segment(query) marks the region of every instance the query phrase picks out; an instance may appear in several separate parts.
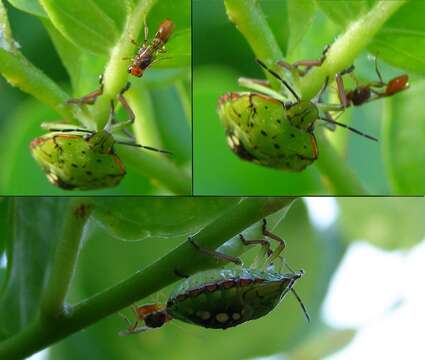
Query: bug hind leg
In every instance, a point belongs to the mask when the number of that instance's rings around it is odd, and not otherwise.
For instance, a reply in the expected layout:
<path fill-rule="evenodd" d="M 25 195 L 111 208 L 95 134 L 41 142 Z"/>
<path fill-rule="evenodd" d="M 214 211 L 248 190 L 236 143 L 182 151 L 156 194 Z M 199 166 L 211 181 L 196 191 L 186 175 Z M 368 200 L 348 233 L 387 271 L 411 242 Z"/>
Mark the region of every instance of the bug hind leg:
<path fill-rule="evenodd" d="M 72 98 L 66 101 L 67 104 L 88 105 L 92 105 L 96 103 L 97 98 L 103 94 L 104 87 L 103 80 L 103 75 L 102 73 L 99 77 L 99 88 L 96 90 L 80 98 Z"/>
<path fill-rule="evenodd" d="M 242 261 L 237 257 L 236 257 L 222 253 L 218 251 L 210 249 L 198 243 L 190 236 L 189 235 L 188 240 L 195 249 L 199 252 L 203 253 L 203 254 L 214 258 L 219 261 L 222 261 L 227 262 L 225 261 L 231 262 L 237 265 L 242 265 Z"/>

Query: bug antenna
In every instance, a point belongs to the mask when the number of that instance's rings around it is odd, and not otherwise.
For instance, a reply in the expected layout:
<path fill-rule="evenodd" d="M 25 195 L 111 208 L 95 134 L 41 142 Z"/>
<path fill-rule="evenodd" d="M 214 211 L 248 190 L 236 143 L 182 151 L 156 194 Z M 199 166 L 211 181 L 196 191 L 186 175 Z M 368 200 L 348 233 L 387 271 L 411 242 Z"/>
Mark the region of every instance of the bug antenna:
<path fill-rule="evenodd" d="M 281 81 L 281 83 L 285 85 L 287 88 L 292 94 L 296 99 L 298 103 L 300 100 L 300 98 L 296 93 L 291 87 L 288 82 L 287 82 L 277 73 L 265 65 L 261 60 L 257 59 L 256 60 L 256 61 L 261 67 L 267 71 L 276 78 Z"/>
<path fill-rule="evenodd" d="M 128 142 L 121 142 L 117 141 L 116 143 L 118 144 L 132 146 L 142 148 L 146 150 L 162 153 L 170 155 L 173 155 L 173 153 L 168 151 L 155 148 L 154 147 L 146 146 L 139 144 Z"/>
<path fill-rule="evenodd" d="M 298 302 L 303 312 L 307 322 L 310 322 L 310 317 L 306 308 L 301 299 L 294 289 L 292 288 L 291 287 L 291 291 L 293 295 L 294 295 Z"/>
<path fill-rule="evenodd" d="M 323 117 L 318 117 L 322 120 L 345 128 L 357 134 L 374 141 L 378 141 L 378 139 L 372 136 L 362 132 L 345 124 Z"/>

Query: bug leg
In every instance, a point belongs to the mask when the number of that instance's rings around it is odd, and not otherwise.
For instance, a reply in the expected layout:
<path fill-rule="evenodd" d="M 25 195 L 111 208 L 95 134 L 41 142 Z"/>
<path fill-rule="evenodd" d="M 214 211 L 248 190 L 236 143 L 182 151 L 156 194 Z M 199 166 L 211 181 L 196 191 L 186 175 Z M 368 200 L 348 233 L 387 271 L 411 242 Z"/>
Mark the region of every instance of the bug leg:
<path fill-rule="evenodd" d="M 229 255 L 213 250 L 207 248 L 199 244 L 190 236 L 189 235 L 188 240 L 196 250 L 204 254 L 214 258 L 220 261 L 227 261 L 232 262 L 237 265 L 242 265 L 242 261 L 237 257 L 236 257 Z"/>
<path fill-rule="evenodd" d="M 372 136 L 362 132 L 354 128 L 347 125 L 328 118 L 319 117 L 320 119 L 332 124 L 340 126 L 345 128 L 357 134 L 374 141 L 378 141 L 378 139 Z"/>
<path fill-rule="evenodd" d="M 350 106 L 350 102 L 347 97 L 342 76 L 346 74 L 352 74 L 354 70 L 354 65 L 351 65 L 351 66 L 343 70 L 335 75 L 335 81 L 337 85 L 338 96 L 341 104 L 343 108 L 344 109 Z M 356 81 L 357 83 L 357 78 Z"/>
<path fill-rule="evenodd" d="M 66 101 L 67 104 L 90 105 L 93 105 L 96 101 L 98 96 L 102 95 L 104 87 L 103 82 L 103 75 L 102 73 L 99 77 L 99 88 L 96 90 L 80 98 L 72 98 Z"/>
<path fill-rule="evenodd" d="M 128 82 L 127 82 L 123 89 L 120 91 L 117 97 L 118 100 L 121 104 L 127 113 L 128 115 L 128 120 L 120 123 L 121 126 L 126 127 L 134 123 L 135 119 L 135 115 L 133 111 L 129 105 L 127 101 L 123 95 L 126 91 L 128 91 L 132 83 Z"/>
<path fill-rule="evenodd" d="M 266 240 L 246 240 L 244 236 L 241 233 L 239 236 L 243 244 L 247 246 L 252 245 L 261 244 L 267 256 L 271 256 L 273 253 L 272 249 L 271 251 L 270 243 Z"/>
<path fill-rule="evenodd" d="M 307 322 L 310 322 L 310 317 L 306 308 L 304 304 L 299 296 L 295 290 L 296 289 L 291 288 L 291 291 L 293 295 L 294 295 L 298 302 L 303 312 Z"/>
<path fill-rule="evenodd" d="M 288 89 L 298 102 L 301 100 L 300 98 L 292 88 L 287 81 L 283 79 L 280 75 L 265 65 L 266 64 L 261 61 L 262 60 L 256 59 L 257 63 L 265 70 L 270 73 L 270 74 L 276 78 Z"/>
<path fill-rule="evenodd" d="M 143 47 L 147 47 L 148 35 L 148 27 L 147 22 L 145 17 L 144 22 L 144 36 Z"/>
<path fill-rule="evenodd" d="M 324 49 L 320 58 L 316 60 L 303 60 L 297 61 L 292 64 L 284 63 L 286 62 L 281 62 L 281 65 L 291 71 L 295 68 L 299 76 L 304 76 L 314 67 L 320 67 L 326 59 L 327 52 L 329 51 L 330 47 L 330 45 L 326 45 Z M 301 66 L 306 68 L 303 70 L 299 69 Z"/>

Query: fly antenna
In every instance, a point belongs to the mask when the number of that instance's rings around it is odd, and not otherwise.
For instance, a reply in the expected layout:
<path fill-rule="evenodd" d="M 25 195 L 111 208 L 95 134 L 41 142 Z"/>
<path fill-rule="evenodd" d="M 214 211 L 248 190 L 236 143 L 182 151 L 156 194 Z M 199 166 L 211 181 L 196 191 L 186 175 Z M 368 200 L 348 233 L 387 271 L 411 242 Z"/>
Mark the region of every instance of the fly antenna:
<path fill-rule="evenodd" d="M 280 75 L 265 65 L 266 64 L 261 61 L 262 60 L 256 59 L 256 61 L 261 67 L 267 71 L 276 78 L 281 81 L 281 83 L 285 85 L 287 88 L 292 94 L 296 99 L 298 103 L 300 101 L 300 97 L 296 93 L 291 87 L 287 81 L 283 79 Z"/>
<path fill-rule="evenodd" d="M 357 134 L 374 141 L 378 141 L 378 139 L 372 136 L 362 132 L 345 124 L 323 117 L 319 117 L 320 119 L 329 123 L 337 125 L 345 128 Z"/>
<path fill-rule="evenodd" d="M 310 322 L 310 317 L 306 308 L 301 299 L 294 289 L 292 288 L 291 287 L 291 291 L 293 295 L 294 295 L 298 302 L 303 312 L 307 322 Z"/>

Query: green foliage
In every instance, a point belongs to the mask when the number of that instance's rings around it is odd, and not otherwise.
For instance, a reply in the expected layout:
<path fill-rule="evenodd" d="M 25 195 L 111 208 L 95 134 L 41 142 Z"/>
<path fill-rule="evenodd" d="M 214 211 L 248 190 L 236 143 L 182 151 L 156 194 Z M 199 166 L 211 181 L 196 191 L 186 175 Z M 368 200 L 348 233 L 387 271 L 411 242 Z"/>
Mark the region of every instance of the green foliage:
<path fill-rule="evenodd" d="M 225 136 L 216 111 L 216 100 L 226 92 L 243 90 L 237 84 L 238 77 L 264 78 L 254 60 L 261 49 L 271 49 L 267 57 L 261 59 L 270 65 L 277 59 L 273 44 L 266 44 L 259 30 L 247 31 L 240 23 L 232 24 L 229 20 L 224 6 L 217 2 L 204 3 L 194 2 L 194 25 L 198 30 L 194 37 L 194 113 L 195 119 L 202 119 L 194 129 L 195 175 L 195 193 L 200 194 L 361 194 L 422 194 L 422 139 L 422 115 L 425 111 L 419 95 L 423 71 L 423 23 L 417 16 L 422 13 L 423 1 L 399 2 L 400 7 L 380 26 L 383 18 L 390 15 L 389 6 L 397 6 L 396 2 L 378 1 L 305 1 L 306 7 L 299 1 L 286 0 L 279 3 L 280 9 L 268 9 L 269 2 L 257 2 L 257 15 L 262 13 L 272 34 L 289 62 L 305 59 L 318 59 L 325 45 L 335 43 L 334 51 L 327 66 L 312 70 L 310 74 L 294 85 L 307 99 L 317 94 L 326 77 L 333 79 L 335 72 L 343 69 L 334 66 L 355 64 L 357 76 L 364 85 L 377 80 L 373 61 L 367 57 L 368 53 L 376 55 L 385 81 L 404 73 L 409 75 L 411 88 L 390 98 L 372 102 L 356 108 L 348 109 L 338 120 L 379 138 L 379 143 L 374 143 L 338 127 L 333 133 L 317 126 L 318 137 L 319 160 L 300 174 L 291 174 L 240 161 L 227 146 Z M 327 102 L 338 103 L 334 84 L 330 84 Z M 357 85 L 347 77 L 344 81 L 348 91 Z M 247 2 L 227 0 L 225 5 L 236 6 Z M 227 181 L 220 183 L 213 181 L 216 173 Z M 222 34 L 217 41 L 211 37 L 213 32 Z M 238 19 L 236 12 L 232 7 L 232 19 Z M 249 11 L 241 5 L 239 12 Z M 371 28 L 377 35 L 371 38 Z M 363 25 L 356 30 L 353 24 Z M 209 41 L 205 47 L 206 37 Z"/>
<path fill-rule="evenodd" d="M 422 20 L 422 15 L 425 10 L 425 3 L 421 0 L 410 0 L 386 22 L 377 35 L 372 40 L 368 48 L 372 53 L 392 65 L 407 70 L 424 75 L 425 73 L 425 25 Z M 350 23 L 369 11 L 379 0 L 355 1 L 357 0 L 342 0 L 337 2 L 330 0 L 315 0 L 319 6 L 329 18 L 341 27 L 347 27 Z"/>
<path fill-rule="evenodd" d="M 132 81 L 133 87 L 127 95 L 133 104 L 137 99 L 146 98 L 153 103 L 148 114 L 138 108 L 136 112 L 135 137 L 139 143 L 169 150 L 175 155 L 171 158 L 152 154 L 140 150 L 141 156 L 118 146 L 116 150 L 126 166 L 129 176 L 116 188 L 99 192 L 104 194 L 191 193 L 191 180 L 187 171 L 191 161 L 191 137 L 187 111 L 190 53 L 190 2 L 186 0 L 178 2 L 148 0 L 132 1 L 42 1 L 10 1 L 11 5 L 27 13 L 21 13 L 7 4 L 0 7 L 0 18 L 5 35 L 0 44 L 0 72 L 9 83 L 44 103 L 61 116 L 61 120 L 50 112 L 46 119 L 47 110 L 41 108 L 28 97 L 20 94 L 17 103 L 10 107 L 2 102 L 2 122 L 0 132 L 5 140 L 0 146 L 1 160 L 5 170 L 0 177 L 0 192 L 10 194 L 64 194 L 48 183 L 41 168 L 31 166 L 27 167 L 17 159 L 28 152 L 27 144 L 42 133 L 38 126 L 46 120 L 50 120 L 75 123 L 93 129 L 102 128 L 106 121 L 110 100 L 114 99 L 127 80 Z M 176 30 L 167 45 L 167 54 L 161 55 L 163 59 L 153 65 L 142 79 L 130 79 L 126 71 L 130 60 L 124 61 L 124 57 L 132 58 L 137 48 L 131 43 L 132 39 L 140 43 L 143 38 L 143 26 L 145 17 L 150 30 L 149 39 L 153 37 L 160 23 L 166 18 L 171 18 L 176 25 Z M 66 100 L 86 94 L 98 86 L 98 77 L 103 72 L 105 77 L 105 92 L 94 105 L 81 112 L 76 105 L 65 105 Z M 26 177 L 30 168 L 35 180 L 18 187 L 15 180 Z M 13 89 L 1 82 L 6 98 Z M 73 87 L 72 95 L 68 93 L 69 81 Z M 8 26 L 8 15 L 12 25 L 13 35 Z M 38 62 L 33 61 L 40 54 L 44 55 Z M 41 22 L 32 21 L 35 14 Z M 168 131 L 171 123 L 172 131 Z"/>
<path fill-rule="evenodd" d="M 402 197 L 396 198 L 371 198 L 340 198 L 338 201 L 341 208 L 341 212 L 340 221 L 345 230 L 345 241 L 350 242 L 362 240 L 370 243 L 374 245 L 388 250 L 401 249 L 407 249 L 417 244 L 424 239 L 425 233 L 425 224 L 420 220 L 425 211 L 425 202 L 424 198 L 406 198 Z"/>
<path fill-rule="evenodd" d="M 219 347 L 222 359 L 239 359 L 283 353 L 292 359 L 314 358 L 312 354 L 329 355 L 347 344 L 356 333 L 349 329 L 332 330 L 320 319 L 320 309 L 331 279 L 349 243 L 364 239 L 387 249 L 398 249 L 412 246 L 423 238 L 425 230 L 420 224 L 424 203 L 423 199 L 349 198 L 339 199 L 339 220 L 323 232 L 311 223 L 303 201 L 280 198 L 131 198 L 77 198 L 70 201 L 63 198 L 9 198 L 0 200 L 1 239 L 7 239 L 1 254 L 7 253 L 7 269 L 0 268 L 0 337 L 0 358 L 22 358 L 57 341 L 61 341 L 50 348 L 49 359 L 100 358 L 116 359 L 143 357 L 154 359 L 168 358 L 171 353 L 174 359 L 216 358 L 215 350 Z M 240 232 L 248 239 L 260 239 L 261 219 L 266 216 L 272 231 L 286 240 L 285 258 L 294 270 L 305 269 L 305 275 L 295 285 L 310 313 L 313 322 L 307 325 L 295 299 L 291 295 L 267 316 L 225 331 L 215 331 L 175 321 L 156 331 L 127 337 L 117 335 L 128 326 L 116 312 L 123 310 L 128 317 L 132 315 L 128 307 L 133 303 L 165 302 L 179 278 L 173 272 L 177 269 L 189 274 L 212 267 L 230 267 L 196 252 L 186 239 L 191 234 L 203 245 L 234 255 L 241 255 L 244 263 L 249 266 L 257 255 L 260 248 L 239 246 L 238 252 L 233 251 L 229 243 L 237 241 Z"/>

